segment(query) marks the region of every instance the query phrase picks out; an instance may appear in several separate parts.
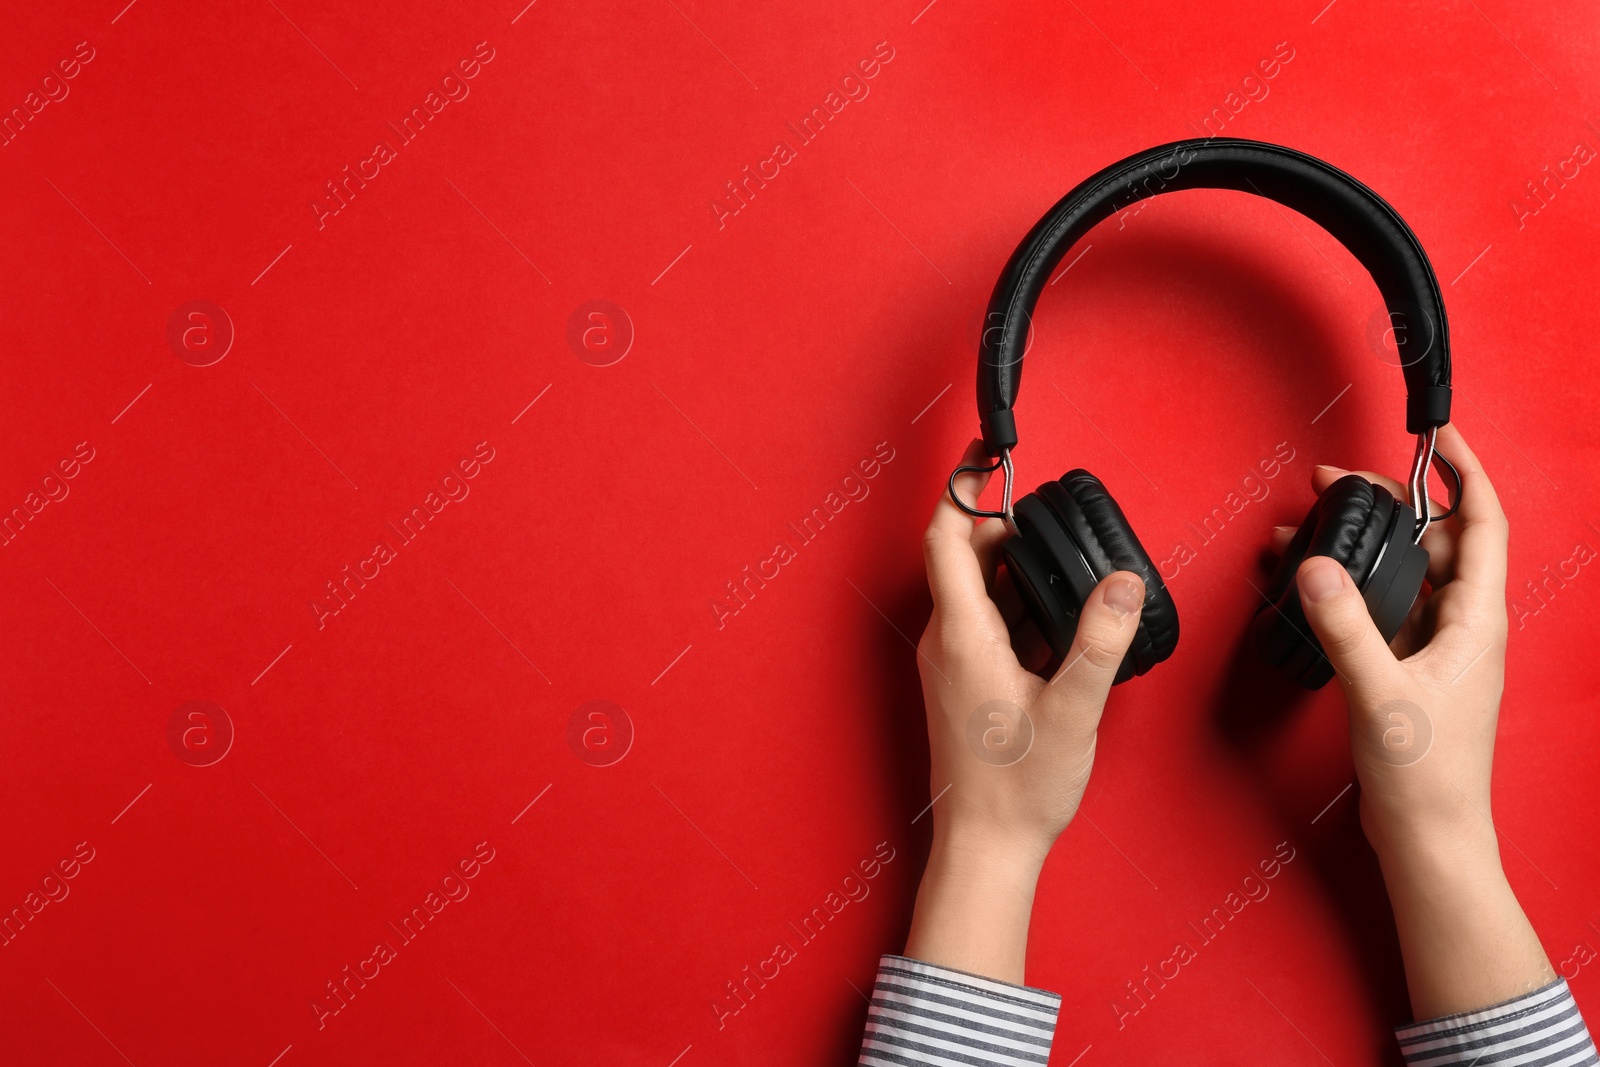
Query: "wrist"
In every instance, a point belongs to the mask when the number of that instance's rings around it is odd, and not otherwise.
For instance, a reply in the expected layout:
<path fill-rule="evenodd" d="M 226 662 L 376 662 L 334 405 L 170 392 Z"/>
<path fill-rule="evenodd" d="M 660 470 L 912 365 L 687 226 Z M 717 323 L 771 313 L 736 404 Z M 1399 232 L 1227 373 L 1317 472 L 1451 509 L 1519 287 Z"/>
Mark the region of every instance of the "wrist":
<path fill-rule="evenodd" d="M 1421 906 L 1440 916 L 1454 914 L 1466 922 L 1484 902 L 1510 893 L 1492 826 L 1480 823 L 1480 828 L 1391 837 L 1373 845 L 1391 902 L 1398 914 Z"/>
<path fill-rule="evenodd" d="M 1017 840 L 938 829 L 919 890 L 905 956 L 1014 984 L 1023 984 L 1027 936 L 1035 889 L 1045 851 Z"/>
<path fill-rule="evenodd" d="M 1387 880 L 1421 878 L 1435 884 L 1447 885 L 1459 882 L 1482 882 L 1503 877 L 1496 832 L 1492 823 L 1474 814 L 1472 819 L 1436 825 L 1367 826 L 1367 836 Z"/>
<path fill-rule="evenodd" d="M 1495 1004 L 1533 990 L 1554 980 L 1555 974 L 1504 873 L 1492 827 L 1480 820 L 1482 831 L 1465 834 L 1441 834 L 1390 845 L 1378 855 L 1395 920 L 1415 1019 L 1425 1020 Z"/>
<path fill-rule="evenodd" d="M 1032 835 L 947 821 L 936 823 L 928 867 L 930 874 L 936 870 L 942 878 L 980 882 L 998 888 L 1017 890 L 1026 887 L 1031 893 L 1052 843 Z"/>

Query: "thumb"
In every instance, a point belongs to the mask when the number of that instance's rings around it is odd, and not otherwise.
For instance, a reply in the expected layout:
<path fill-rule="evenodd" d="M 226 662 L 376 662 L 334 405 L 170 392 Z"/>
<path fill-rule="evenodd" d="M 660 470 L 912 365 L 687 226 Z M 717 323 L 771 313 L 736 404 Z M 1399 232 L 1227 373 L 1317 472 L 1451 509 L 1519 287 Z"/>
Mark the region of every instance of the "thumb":
<path fill-rule="evenodd" d="M 1373 621 L 1362 596 L 1342 564 L 1329 556 L 1311 556 L 1302 562 L 1296 576 L 1303 611 L 1327 657 L 1339 675 L 1348 695 L 1366 702 L 1384 700 L 1402 687 L 1401 667 Z"/>
<path fill-rule="evenodd" d="M 1136 632 L 1146 593 L 1142 579 L 1131 571 L 1117 571 L 1102 580 L 1090 594 L 1080 611 L 1074 639 L 1063 662 L 1040 697 L 1049 712 L 1061 711 L 1075 718 L 1082 717 L 1091 729 L 1097 724 L 1106 697 Z"/>

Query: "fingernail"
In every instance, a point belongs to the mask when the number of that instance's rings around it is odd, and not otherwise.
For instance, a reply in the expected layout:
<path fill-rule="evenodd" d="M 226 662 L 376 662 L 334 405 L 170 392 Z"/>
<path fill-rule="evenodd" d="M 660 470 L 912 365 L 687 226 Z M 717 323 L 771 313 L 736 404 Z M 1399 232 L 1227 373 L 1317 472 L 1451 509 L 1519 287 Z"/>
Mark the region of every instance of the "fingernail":
<path fill-rule="evenodd" d="M 1341 476 L 1350 472 L 1346 469 L 1341 467 L 1325 464 L 1317 464 L 1317 469 L 1325 470 L 1337 475 Z"/>
<path fill-rule="evenodd" d="M 1297 527 L 1285 525 L 1278 525 L 1273 528 L 1276 531 L 1294 532 Z"/>
<path fill-rule="evenodd" d="M 1322 557 L 1318 562 L 1312 563 L 1303 569 L 1300 576 L 1299 585 L 1302 592 L 1312 603 L 1322 602 L 1340 593 L 1344 586 L 1344 568 L 1334 560 Z"/>
<path fill-rule="evenodd" d="M 1141 608 L 1144 600 L 1144 590 L 1141 583 L 1133 579 L 1120 579 L 1109 586 L 1105 594 L 1105 603 L 1119 617 L 1123 617 Z"/>

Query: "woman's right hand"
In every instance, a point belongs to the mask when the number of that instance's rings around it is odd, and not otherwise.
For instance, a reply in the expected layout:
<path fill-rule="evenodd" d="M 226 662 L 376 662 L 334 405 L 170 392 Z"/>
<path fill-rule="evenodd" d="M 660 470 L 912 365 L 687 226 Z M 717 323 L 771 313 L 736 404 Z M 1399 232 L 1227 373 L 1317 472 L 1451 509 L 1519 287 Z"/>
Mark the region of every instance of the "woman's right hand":
<path fill-rule="evenodd" d="M 1555 974 L 1504 878 L 1490 806 L 1491 770 L 1508 632 L 1506 602 L 1508 522 L 1483 467 L 1453 425 L 1439 430 L 1436 447 L 1459 471 L 1462 483 L 1459 513 L 1430 525 L 1421 543 L 1428 552 L 1427 586 L 1392 645 L 1384 641 L 1344 566 L 1329 557 L 1309 557 L 1296 575 L 1305 614 L 1335 670 L 1346 698 L 1363 828 L 1381 863 L 1394 907 L 1416 1017 L 1429 1018 L 1509 999 L 1553 980 Z M 1312 484 L 1319 493 L 1348 471 L 1319 465 Z M 1356 471 L 1404 500 L 1404 488 L 1384 475 Z M 1281 553 L 1294 529 L 1279 527 L 1273 536 Z"/>
<path fill-rule="evenodd" d="M 1460 509 L 1455 517 L 1431 523 L 1421 543 L 1428 552 L 1427 586 L 1391 647 L 1380 635 L 1354 582 L 1340 564 L 1329 557 L 1309 557 L 1296 576 L 1306 617 L 1335 669 L 1349 706 L 1352 750 L 1362 793 L 1362 823 L 1373 846 L 1380 854 L 1441 837 L 1494 839 L 1490 814 L 1490 779 L 1496 723 L 1503 686 L 1507 628 L 1505 596 L 1508 524 L 1488 477 L 1454 426 L 1440 429 L 1437 449 L 1457 467 L 1462 481 Z M 1321 465 L 1313 471 L 1313 488 L 1320 493 L 1349 471 Z M 1369 471 L 1354 472 L 1386 488 L 1404 501 L 1405 489 L 1396 481 Z M 1294 530 L 1280 527 L 1274 535 L 1280 549 Z"/>

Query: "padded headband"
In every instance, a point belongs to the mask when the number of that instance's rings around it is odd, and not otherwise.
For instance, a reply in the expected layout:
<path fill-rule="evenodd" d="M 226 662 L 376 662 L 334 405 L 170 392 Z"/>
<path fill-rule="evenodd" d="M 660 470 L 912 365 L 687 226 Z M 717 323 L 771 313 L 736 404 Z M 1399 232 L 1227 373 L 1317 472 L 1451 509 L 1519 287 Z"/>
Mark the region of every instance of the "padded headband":
<path fill-rule="evenodd" d="M 1340 170 L 1309 155 L 1280 146 L 1239 139 L 1209 138 L 1175 142 L 1146 150 L 1105 168 L 1070 191 L 1033 227 L 1010 258 L 993 291 L 980 342 L 977 390 L 982 431 L 988 454 L 997 456 L 1017 443 L 1013 406 L 1019 390 L 1022 360 L 1033 310 L 1044 286 L 1068 250 L 1096 224 L 1133 203 L 1161 193 L 1197 188 L 1232 189 L 1264 196 L 1306 215 L 1339 240 L 1363 265 L 1375 281 L 1390 312 L 1408 395 L 1406 411 L 1407 431 L 1417 435 L 1450 421 L 1451 373 L 1447 325 L 1441 290 L 1422 245 L 1399 214 L 1373 191 Z"/>

